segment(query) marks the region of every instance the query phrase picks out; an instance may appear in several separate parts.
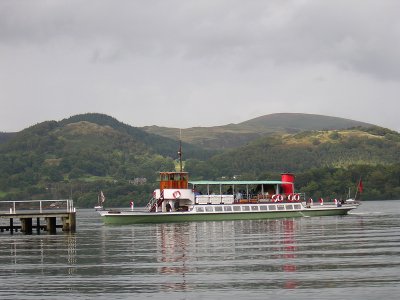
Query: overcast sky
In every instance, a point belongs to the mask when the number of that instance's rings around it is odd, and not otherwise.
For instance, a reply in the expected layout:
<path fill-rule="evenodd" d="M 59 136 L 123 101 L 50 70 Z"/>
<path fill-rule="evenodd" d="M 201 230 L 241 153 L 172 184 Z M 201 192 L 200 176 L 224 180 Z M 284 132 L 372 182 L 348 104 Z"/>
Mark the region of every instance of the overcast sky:
<path fill-rule="evenodd" d="M 155 125 L 173 127 L 213 126 L 240 122 L 266 114 L 286 112 L 312 113 L 346 118 L 371 123 L 400 131 L 400 0 L 174 0 L 25 0 L 0 0 L 0 132 L 18 131 L 45 120 L 60 120 L 76 114 L 91 112 L 104 113 L 132 126 Z"/>

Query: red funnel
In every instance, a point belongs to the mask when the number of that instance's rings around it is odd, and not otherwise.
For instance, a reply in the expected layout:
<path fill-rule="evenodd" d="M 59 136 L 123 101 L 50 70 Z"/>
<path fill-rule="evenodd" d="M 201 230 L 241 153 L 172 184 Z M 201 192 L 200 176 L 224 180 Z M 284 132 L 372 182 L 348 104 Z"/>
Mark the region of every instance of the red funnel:
<path fill-rule="evenodd" d="M 295 175 L 291 173 L 282 173 L 281 176 L 281 181 L 285 182 L 289 182 L 288 183 L 282 184 L 283 192 L 286 194 L 293 194 L 294 192 L 294 185 Z"/>

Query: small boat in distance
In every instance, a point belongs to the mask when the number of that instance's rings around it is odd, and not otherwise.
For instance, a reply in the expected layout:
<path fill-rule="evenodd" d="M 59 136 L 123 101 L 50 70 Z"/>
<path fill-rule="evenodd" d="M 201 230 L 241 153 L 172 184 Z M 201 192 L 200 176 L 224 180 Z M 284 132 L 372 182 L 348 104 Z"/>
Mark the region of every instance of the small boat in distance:
<path fill-rule="evenodd" d="M 315 203 L 310 199 L 306 199 L 305 194 L 295 192 L 294 187 L 295 176 L 290 173 L 281 174 L 281 180 L 269 181 L 189 181 L 188 172 L 160 172 L 160 187 L 153 192 L 153 196 L 149 202 L 145 211 L 114 210 L 104 210 L 99 212 L 105 224 L 163 223 L 168 222 L 207 221 L 262 219 L 323 216 L 346 215 L 351 210 L 358 206 L 339 202 L 325 202 Z"/>
<path fill-rule="evenodd" d="M 104 209 L 103 207 L 103 203 L 104 203 L 106 198 L 105 197 L 102 191 L 100 191 L 100 193 L 98 195 L 98 204 L 95 206 L 94 207 L 96 211 L 100 211 Z"/>
<path fill-rule="evenodd" d="M 357 195 L 362 193 L 363 191 L 363 186 L 362 179 L 360 178 L 357 184 L 356 190 L 354 198 L 351 198 L 351 189 L 349 188 L 348 194 L 346 199 L 345 202 L 345 203 L 350 204 L 359 204 L 357 200 Z"/>

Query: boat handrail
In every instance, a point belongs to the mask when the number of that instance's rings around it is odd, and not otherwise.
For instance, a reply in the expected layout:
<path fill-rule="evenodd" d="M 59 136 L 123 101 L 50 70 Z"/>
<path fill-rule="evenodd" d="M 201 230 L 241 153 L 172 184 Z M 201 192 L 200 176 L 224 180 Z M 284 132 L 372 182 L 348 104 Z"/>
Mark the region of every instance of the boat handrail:
<path fill-rule="evenodd" d="M 147 204 L 146 207 L 147 210 L 150 211 L 154 205 L 157 201 L 158 200 L 154 197 L 152 197 Z"/>

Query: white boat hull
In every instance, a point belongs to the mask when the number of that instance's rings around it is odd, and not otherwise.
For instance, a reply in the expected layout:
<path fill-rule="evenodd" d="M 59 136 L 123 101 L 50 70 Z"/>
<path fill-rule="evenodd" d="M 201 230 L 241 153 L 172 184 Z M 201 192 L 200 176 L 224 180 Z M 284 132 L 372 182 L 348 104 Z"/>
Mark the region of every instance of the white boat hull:
<path fill-rule="evenodd" d="M 259 219 L 266 219 L 281 218 L 325 216 L 336 215 L 345 215 L 351 210 L 357 207 L 353 205 L 344 205 L 340 206 L 332 205 L 319 205 L 307 207 L 300 203 L 293 204 L 291 203 L 284 203 L 280 204 L 248 204 L 244 205 L 240 204 L 226 205 L 194 205 L 189 211 L 171 212 L 154 212 L 120 211 L 112 210 L 99 212 L 106 224 L 124 224 L 147 223 L 182 222 L 193 221 L 211 221 L 234 220 Z"/>

